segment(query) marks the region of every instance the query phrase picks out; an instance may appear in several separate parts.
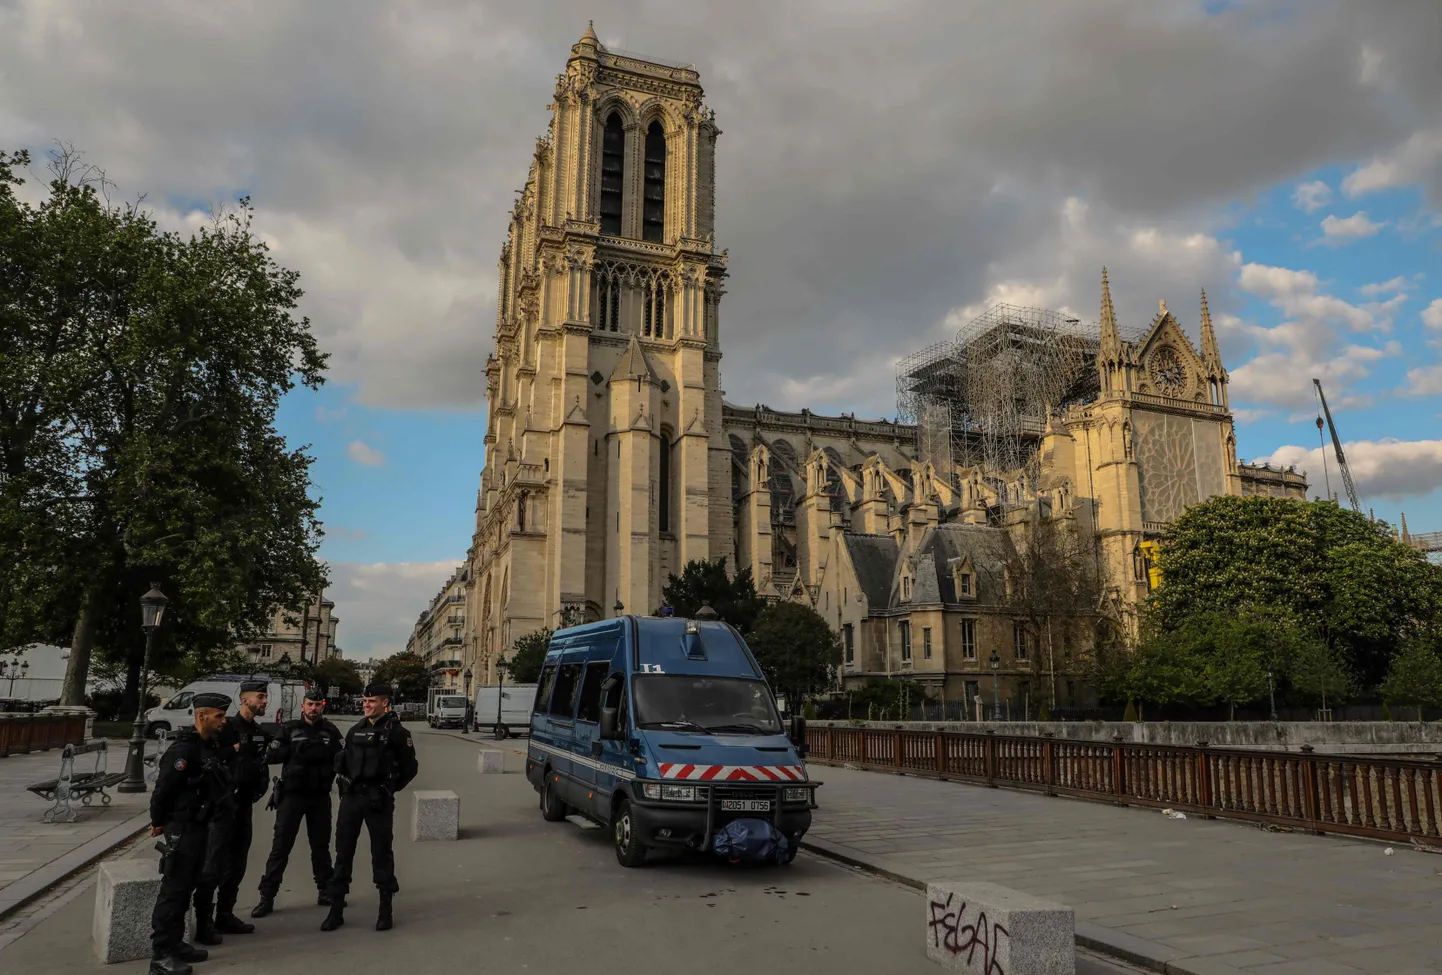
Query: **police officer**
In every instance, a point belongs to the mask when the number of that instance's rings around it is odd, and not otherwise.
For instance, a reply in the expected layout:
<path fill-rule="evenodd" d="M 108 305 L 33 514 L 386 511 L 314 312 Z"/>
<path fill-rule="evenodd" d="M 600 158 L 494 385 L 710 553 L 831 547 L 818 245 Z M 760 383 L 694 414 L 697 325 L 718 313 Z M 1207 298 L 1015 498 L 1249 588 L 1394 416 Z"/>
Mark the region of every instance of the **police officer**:
<path fill-rule="evenodd" d="M 252 679 L 240 683 L 240 704 L 236 715 L 231 715 L 217 737 L 221 751 L 229 759 L 234 788 L 234 809 L 223 830 L 212 832 L 212 839 L 220 844 L 219 856 L 220 874 L 215 894 L 213 923 L 211 922 L 209 888 L 202 887 L 196 894 L 197 939 L 210 944 L 216 933 L 247 934 L 255 931 L 255 926 L 238 918 L 233 912 L 245 871 L 252 838 L 252 816 L 254 803 L 264 796 L 268 782 L 266 763 L 270 738 L 255 719 L 265 713 L 268 702 L 268 683 Z"/>
<path fill-rule="evenodd" d="M 318 687 L 307 691 L 302 706 L 303 717 L 284 724 L 272 745 L 267 761 L 282 766 L 273 797 L 276 807 L 273 843 L 259 887 L 261 899 L 250 915 L 259 919 L 271 913 L 301 822 L 305 821 L 309 841 L 313 876 L 319 892 L 317 904 L 330 906 L 327 886 L 332 872 L 330 850 L 331 824 L 331 789 L 336 775 L 335 760 L 343 745 L 343 735 L 335 725 L 324 717 L 325 698 Z"/>
<path fill-rule="evenodd" d="M 213 747 L 216 735 L 224 724 L 230 698 L 222 694 L 202 693 L 194 696 L 194 727 L 178 731 L 158 764 L 158 775 L 150 803 L 151 836 L 162 836 L 162 882 L 152 913 L 152 959 L 149 975 L 189 975 L 193 970 L 189 962 L 205 961 L 209 953 L 184 941 L 185 916 L 205 862 L 209 821 L 229 798 L 231 784 L 219 752 Z"/>
<path fill-rule="evenodd" d="M 320 930 L 332 931 L 344 923 L 343 911 L 352 876 L 353 857 L 363 822 L 370 836 L 373 880 L 381 895 L 376 930 L 389 930 L 392 926 L 392 897 L 399 888 L 394 874 L 393 834 L 394 794 L 412 781 L 418 770 L 413 740 L 389 706 L 391 688 L 374 682 L 365 688 L 363 702 L 364 719 L 352 727 L 346 735 L 344 750 L 337 756 L 336 765 L 340 778 L 341 799 L 336 827 L 336 859 L 329 890 L 332 903 Z"/>

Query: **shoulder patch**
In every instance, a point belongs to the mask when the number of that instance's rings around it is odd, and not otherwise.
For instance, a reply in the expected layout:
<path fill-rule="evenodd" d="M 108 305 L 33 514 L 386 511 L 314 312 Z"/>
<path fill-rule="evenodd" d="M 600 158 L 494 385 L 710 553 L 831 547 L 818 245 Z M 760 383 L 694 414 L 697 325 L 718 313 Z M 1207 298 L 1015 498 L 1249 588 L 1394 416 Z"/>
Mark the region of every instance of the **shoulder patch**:
<path fill-rule="evenodd" d="M 414 749 L 414 741 L 408 736 L 406 740 L 408 746 Z"/>
<path fill-rule="evenodd" d="M 187 763 L 185 759 L 181 758 L 176 760 L 173 767 L 178 771 L 183 771 L 187 767 Z"/>

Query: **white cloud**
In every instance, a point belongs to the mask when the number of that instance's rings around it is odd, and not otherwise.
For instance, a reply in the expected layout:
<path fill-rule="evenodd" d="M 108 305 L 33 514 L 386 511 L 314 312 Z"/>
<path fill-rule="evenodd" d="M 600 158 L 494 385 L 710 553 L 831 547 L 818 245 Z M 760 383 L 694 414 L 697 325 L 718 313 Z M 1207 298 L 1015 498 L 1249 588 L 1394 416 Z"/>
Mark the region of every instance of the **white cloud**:
<path fill-rule="evenodd" d="M 1374 298 L 1386 293 L 1400 292 L 1409 284 L 1408 279 L 1401 275 L 1387 281 L 1367 284 L 1360 287 L 1359 292 L 1365 297 Z"/>
<path fill-rule="evenodd" d="M 1320 293 L 1321 284 L 1313 272 L 1252 263 L 1242 266 L 1238 281 L 1242 289 L 1272 303 L 1290 318 L 1296 318 L 1307 324 L 1341 324 L 1354 331 L 1361 332 L 1373 330 L 1378 323 L 1375 317 L 1364 309 L 1333 296 Z"/>
<path fill-rule="evenodd" d="M 1359 494 L 1364 500 L 1368 497 L 1399 499 L 1430 494 L 1442 481 L 1442 440 L 1399 441 L 1393 438 L 1377 441 L 1359 441 L 1344 443 L 1344 451 Z M 1318 495 L 1324 494 L 1322 449 L 1288 445 L 1279 448 L 1268 457 L 1258 459 L 1276 466 L 1295 466 L 1307 472 L 1312 489 Z M 1329 445 L 1326 458 L 1335 489 L 1341 490 L 1335 458 Z"/>
<path fill-rule="evenodd" d="M 1331 189 L 1325 182 L 1318 180 L 1300 184 L 1295 188 L 1292 199 L 1295 206 L 1308 213 L 1312 213 L 1331 202 Z"/>
<path fill-rule="evenodd" d="M 325 594 L 336 603 L 335 613 L 339 618 L 337 641 L 348 659 L 380 658 L 403 650 L 419 612 L 425 608 L 457 566 L 460 559 L 425 562 L 362 563 L 350 562 L 333 562 L 328 565 L 332 585 Z"/>
<path fill-rule="evenodd" d="M 1385 225 L 1386 221 L 1380 223 L 1370 220 L 1365 211 L 1360 211 L 1349 217 L 1340 219 L 1334 215 L 1330 215 L 1322 221 L 1321 225 L 1327 242 L 1335 244 L 1345 243 L 1358 239 L 1374 236 Z"/>
<path fill-rule="evenodd" d="M 360 440 L 354 440 L 347 445 L 347 456 L 354 462 L 366 466 L 382 466 L 385 462 L 385 455 L 379 450 L 371 447 Z"/>
<path fill-rule="evenodd" d="M 1442 395 L 1442 363 L 1430 366 L 1409 369 L 1407 373 L 1407 386 L 1403 389 L 1404 395 L 1419 396 Z"/>
<path fill-rule="evenodd" d="M 348 412 L 348 408 L 344 407 L 329 409 L 323 406 L 317 405 L 315 409 L 315 415 L 317 422 L 324 424 L 332 423 L 344 419 Z"/>
<path fill-rule="evenodd" d="M 1421 314 L 1421 319 L 1426 326 L 1435 330 L 1442 331 L 1442 297 L 1433 300 Z"/>
<path fill-rule="evenodd" d="M 1390 153 L 1378 156 L 1348 175 L 1341 184 L 1348 197 L 1358 197 L 1367 193 L 1410 185 L 1438 178 L 1438 172 L 1442 167 L 1442 128 L 1417 131 Z"/>

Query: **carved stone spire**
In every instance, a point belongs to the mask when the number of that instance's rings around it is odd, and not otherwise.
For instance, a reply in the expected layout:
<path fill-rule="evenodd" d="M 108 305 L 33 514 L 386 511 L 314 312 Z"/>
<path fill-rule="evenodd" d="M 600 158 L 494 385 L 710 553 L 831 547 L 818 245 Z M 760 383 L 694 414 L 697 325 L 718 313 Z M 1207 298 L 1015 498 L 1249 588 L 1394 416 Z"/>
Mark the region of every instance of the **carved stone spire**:
<path fill-rule="evenodd" d="M 1201 349 L 1204 362 L 1213 375 L 1220 379 L 1225 379 L 1226 373 L 1220 353 L 1215 333 L 1210 316 L 1208 304 L 1205 293 L 1204 288 L 1201 293 Z"/>
<path fill-rule="evenodd" d="M 1099 358 L 1104 361 L 1119 361 L 1121 357 L 1121 343 L 1112 298 L 1110 292 L 1106 266 L 1102 270 L 1102 284 Z"/>

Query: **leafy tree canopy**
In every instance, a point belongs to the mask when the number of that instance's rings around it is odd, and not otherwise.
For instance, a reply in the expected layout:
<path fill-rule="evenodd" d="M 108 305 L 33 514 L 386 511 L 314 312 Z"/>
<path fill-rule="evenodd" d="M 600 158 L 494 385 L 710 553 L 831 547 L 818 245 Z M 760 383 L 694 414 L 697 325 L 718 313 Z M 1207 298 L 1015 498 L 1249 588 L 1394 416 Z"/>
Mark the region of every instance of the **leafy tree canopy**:
<path fill-rule="evenodd" d="M 402 651 L 381 661 L 375 672 L 375 679 L 380 682 L 390 684 L 397 695 L 398 700 L 412 702 L 425 701 L 430 683 L 429 676 L 424 662 L 420 656 L 408 651 Z"/>
<path fill-rule="evenodd" d="M 768 607 L 761 613 L 746 640 L 775 691 L 787 694 L 789 701 L 825 690 L 830 686 L 836 669 L 841 664 L 842 650 L 840 639 L 821 616 L 809 607 L 795 602 L 779 602 Z"/>
<path fill-rule="evenodd" d="M 1437 645 L 1433 641 L 1417 636 L 1412 636 L 1404 642 L 1403 647 L 1393 659 L 1387 675 L 1379 689 L 1384 700 L 1389 703 L 1418 708 L 1418 721 L 1422 721 L 1422 708 L 1442 706 L 1442 656 Z"/>
<path fill-rule="evenodd" d="M 536 683 L 539 679 L 540 674 L 553 632 L 549 627 L 525 635 L 513 641 L 512 650 L 507 663 L 508 679 L 516 683 Z"/>
<path fill-rule="evenodd" d="M 703 605 L 708 605 L 717 612 L 720 619 L 731 624 L 748 637 L 765 607 L 765 601 L 757 595 L 749 567 L 728 578 L 726 570 L 726 557 L 710 560 L 694 560 L 684 565 L 681 576 L 671 575 L 663 591 L 663 598 L 678 617 L 692 618 Z"/>

